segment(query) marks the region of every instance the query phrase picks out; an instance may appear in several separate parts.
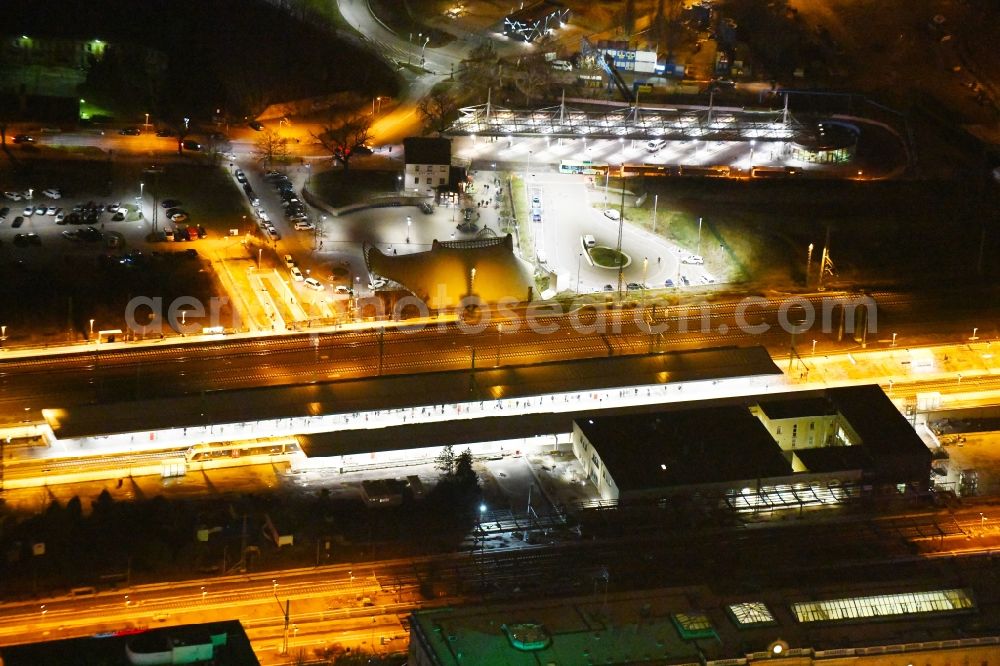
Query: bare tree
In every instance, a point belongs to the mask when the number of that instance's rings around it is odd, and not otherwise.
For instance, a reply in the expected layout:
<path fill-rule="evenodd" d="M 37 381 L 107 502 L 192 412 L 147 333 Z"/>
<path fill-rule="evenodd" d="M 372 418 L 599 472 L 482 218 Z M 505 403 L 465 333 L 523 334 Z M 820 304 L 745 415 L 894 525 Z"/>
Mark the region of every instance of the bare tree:
<path fill-rule="evenodd" d="M 491 41 L 485 41 L 470 51 L 468 58 L 462 61 L 461 68 L 457 71 L 458 79 L 462 89 L 471 93 L 473 97 L 481 97 L 488 88 L 499 85 L 500 60 Z"/>
<path fill-rule="evenodd" d="M 458 110 L 458 103 L 454 96 L 447 90 L 443 88 L 436 88 L 418 102 L 418 112 L 424 120 L 428 130 L 442 134 L 447 128 L 452 116 Z"/>
<path fill-rule="evenodd" d="M 635 0 L 625 0 L 624 6 L 621 12 L 621 26 L 626 39 L 630 40 L 633 34 L 635 27 L 636 15 Z"/>
<path fill-rule="evenodd" d="M 270 129 L 266 129 L 257 135 L 254 144 L 253 156 L 257 161 L 267 164 L 282 160 L 288 156 L 288 140 Z"/>
<path fill-rule="evenodd" d="M 552 70 L 542 57 L 530 57 L 522 60 L 522 66 L 518 73 L 515 83 L 518 90 L 525 95 L 526 105 L 530 106 L 533 100 L 544 95 L 552 80 Z"/>
<path fill-rule="evenodd" d="M 343 165 L 345 170 L 349 169 L 349 162 L 356 146 L 363 145 L 370 139 L 372 118 L 369 114 L 359 114 L 350 117 L 337 119 L 324 124 L 319 133 L 312 133 L 313 138 L 317 140 L 330 155 L 332 161 L 340 161 Z"/>

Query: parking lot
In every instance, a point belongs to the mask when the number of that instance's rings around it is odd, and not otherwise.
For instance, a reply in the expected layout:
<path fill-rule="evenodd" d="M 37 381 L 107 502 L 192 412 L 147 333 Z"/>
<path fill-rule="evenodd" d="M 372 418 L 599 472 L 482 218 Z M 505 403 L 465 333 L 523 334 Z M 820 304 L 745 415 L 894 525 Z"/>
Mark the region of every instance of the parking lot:
<path fill-rule="evenodd" d="M 185 295 L 207 303 L 222 292 L 204 261 L 209 253 L 209 243 L 238 211 L 224 192 L 214 193 L 209 201 L 193 197 L 185 211 L 195 232 L 193 241 L 167 244 L 152 226 L 155 204 L 157 230 L 162 232 L 167 212 L 161 205 L 167 191 L 193 195 L 203 185 L 210 185 L 216 171 L 177 163 L 158 167 L 140 162 L 100 162 L 77 160 L 39 160 L 20 164 L 19 170 L 0 170 L 0 209 L 9 208 L 0 223 L 0 296 L 5 304 L 2 320 L 10 344 L 48 344 L 92 338 L 92 331 L 125 329 L 125 306 L 133 296 L 159 297 L 168 303 Z M 232 322 L 231 309 L 223 307 L 223 321 Z"/>

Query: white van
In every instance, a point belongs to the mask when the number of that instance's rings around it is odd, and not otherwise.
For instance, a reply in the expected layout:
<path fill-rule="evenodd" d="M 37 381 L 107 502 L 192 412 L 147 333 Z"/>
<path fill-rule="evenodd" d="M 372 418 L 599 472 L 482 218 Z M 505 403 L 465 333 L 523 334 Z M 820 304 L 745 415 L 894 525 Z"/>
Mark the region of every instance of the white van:
<path fill-rule="evenodd" d="M 596 241 L 594 236 L 589 234 L 583 236 L 583 243 L 586 248 L 592 248 L 596 246 Z"/>
<path fill-rule="evenodd" d="M 654 153 L 662 149 L 666 145 L 666 141 L 662 139 L 655 139 L 649 141 L 646 145 L 647 152 Z"/>
<path fill-rule="evenodd" d="M 539 264 L 547 264 L 547 255 L 543 249 L 536 249 L 536 258 Z"/>
<path fill-rule="evenodd" d="M 551 68 L 557 71 L 572 71 L 572 65 L 570 62 L 562 60 L 555 60 L 550 63 Z"/>

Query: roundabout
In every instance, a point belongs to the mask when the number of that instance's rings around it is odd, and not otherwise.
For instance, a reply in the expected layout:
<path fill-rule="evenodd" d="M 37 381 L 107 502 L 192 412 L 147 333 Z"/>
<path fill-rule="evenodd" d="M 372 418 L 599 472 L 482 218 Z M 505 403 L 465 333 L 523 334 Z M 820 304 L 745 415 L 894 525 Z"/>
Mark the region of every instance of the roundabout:
<path fill-rule="evenodd" d="M 632 261 L 630 256 L 613 248 L 602 246 L 597 246 L 587 250 L 592 264 L 597 268 L 610 269 L 626 268 L 631 265 Z"/>

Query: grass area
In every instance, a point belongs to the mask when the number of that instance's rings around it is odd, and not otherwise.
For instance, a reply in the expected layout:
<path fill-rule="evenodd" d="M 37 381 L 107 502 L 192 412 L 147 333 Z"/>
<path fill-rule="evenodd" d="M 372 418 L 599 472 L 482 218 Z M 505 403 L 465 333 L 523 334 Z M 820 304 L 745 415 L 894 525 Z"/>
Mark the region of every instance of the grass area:
<path fill-rule="evenodd" d="M 346 170 L 340 169 L 333 169 L 314 174 L 309 190 L 335 208 L 363 202 L 378 194 L 396 194 L 398 170 L 371 170 L 354 168 Z"/>
<path fill-rule="evenodd" d="M 620 261 L 623 268 L 631 264 L 631 259 L 628 255 L 613 248 L 605 247 L 595 247 L 588 250 L 590 257 L 596 266 L 604 268 L 617 268 Z"/>
<path fill-rule="evenodd" d="M 533 240 L 526 189 L 523 178 L 516 174 L 504 173 L 501 178 L 503 183 L 510 182 L 513 196 L 513 211 L 517 218 L 518 233 L 522 257 L 526 260 L 533 263 L 535 250 Z"/>
<path fill-rule="evenodd" d="M 653 194 L 659 193 L 657 231 L 694 253 L 697 249 L 698 217 L 703 217 L 701 249 L 708 271 L 722 278 L 718 265 L 736 268 L 738 279 L 780 288 L 803 285 L 808 244 L 814 244 L 813 269 L 829 228 L 831 257 L 837 269 L 834 279 L 939 283 L 942 278 L 972 277 L 976 269 L 984 210 L 988 210 L 984 191 L 971 180 L 894 181 L 872 182 L 809 180 L 786 182 L 688 179 L 646 180 L 644 185 L 637 182 L 634 189 L 645 187 L 648 196 L 642 207 L 626 210 L 627 219 L 650 229 Z M 988 233 L 983 256 L 1000 249 L 1000 238 Z M 669 226 L 661 230 L 665 214 L 669 216 Z M 987 261 L 984 271 L 993 270 Z"/>
<path fill-rule="evenodd" d="M 419 61 L 420 55 L 420 48 L 423 44 L 423 38 L 430 38 L 426 45 L 431 48 L 435 48 L 443 46 L 454 41 L 454 37 L 449 33 L 434 28 L 423 22 L 428 19 L 440 17 L 435 13 L 421 14 L 422 10 L 429 9 L 433 11 L 433 5 L 425 8 L 426 3 L 411 3 L 406 0 L 369 0 L 369 6 L 378 19 L 396 33 L 403 36 L 412 35 L 412 52 L 415 57 L 415 61 Z M 418 39 L 419 33 L 424 36 Z"/>

